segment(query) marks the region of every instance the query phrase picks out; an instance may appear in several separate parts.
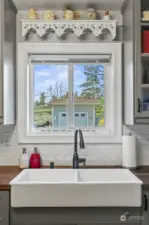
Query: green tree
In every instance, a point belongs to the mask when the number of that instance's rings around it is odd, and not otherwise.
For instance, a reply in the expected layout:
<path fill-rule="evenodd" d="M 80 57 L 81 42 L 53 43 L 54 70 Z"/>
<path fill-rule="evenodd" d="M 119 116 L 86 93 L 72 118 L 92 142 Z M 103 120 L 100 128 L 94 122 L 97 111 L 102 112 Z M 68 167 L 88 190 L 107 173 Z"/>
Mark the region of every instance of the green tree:
<path fill-rule="evenodd" d="M 60 82 L 56 82 L 55 85 L 50 85 L 47 91 L 47 93 L 48 101 L 51 102 L 55 99 L 60 99 L 67 98 L 68 94 L 68 92 L 64 86 L 62 81 Z"/>
<path fill-rule="evenodd" d="M 99 103 L 96 107 L 96 117 L 99 118 L 103 118 L 104 116 L 104 97 L 103 96 L 99 98 Z"/>
<path fill-rule="evenodd" d="M 96 99 L 100 102 L 99 103 L 96 107 L 96 125 L 98 126 L 100 120 L 103 120 L 104 116 L 104 67 L 101 65 L 89 65 L 85 66 L 85 70 L 84 73 L 86 77 L 86 79 L 84 83 L 80 85 L 80 87 L 82 90 L 81 95 L 79 96 L 89 99 Z"/>
<path fill-rule="evenodd" d="M 77 91 L 74 93 L 74 98 L 79 98 L 79 95 Z"/>
<path fill-rule="evenodd" d="M 35 101 L 35 106 L 38 106 L 40 104 L 38 100 Z"/>
<path fill-rule="evenodd" d="M 45 92 L 41 92 L 40 94 L 39 101 L 39 105 L 45 105 L 46 101 L 46 97 L 47 99 L 46 94 Z"/>
<path fill-rule="evenodd" d="M 104 70 L 103 66 L 90 65 L 86 65 L 85 67 L 85 71 L 84 73 L 86 77 L 86 79 L 84 83 L 80 85 L 81 90 L 82 88 L 81 97 L 83 97 L 89 99 L 98 99 L 99 97 L 104 95 Z"/>

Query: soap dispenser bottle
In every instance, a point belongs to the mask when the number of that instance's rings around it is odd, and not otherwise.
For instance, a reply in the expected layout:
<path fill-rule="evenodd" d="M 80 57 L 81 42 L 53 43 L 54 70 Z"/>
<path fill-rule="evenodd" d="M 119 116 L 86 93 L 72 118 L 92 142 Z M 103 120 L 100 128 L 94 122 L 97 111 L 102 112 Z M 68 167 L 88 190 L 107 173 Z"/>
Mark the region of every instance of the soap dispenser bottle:
<path fill-rule="evenodd" d="M 26 148 L 23 148 L 23 150 L 19 160 L 19 165 L 21 169 L 29 168 L 29 157 L 27 153 Z"/>
<path fill-rule="evenodd" d="M 31 154 L 30 161 L 30 168 L 40 168 L 41 166 L 41 158 L 39 152 L 38 154 L 38 149 L 36 148 L 34 148 L 34 153 Z"/>

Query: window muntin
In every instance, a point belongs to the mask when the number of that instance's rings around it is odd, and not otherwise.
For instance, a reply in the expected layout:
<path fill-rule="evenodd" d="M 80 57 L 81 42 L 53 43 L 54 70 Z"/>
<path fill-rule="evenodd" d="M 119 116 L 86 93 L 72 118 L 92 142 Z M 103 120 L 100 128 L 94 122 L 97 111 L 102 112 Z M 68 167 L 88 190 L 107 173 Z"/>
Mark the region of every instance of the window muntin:
<path fill-rule="evenodd" d="M 105 74 L 105 67 L 110 66 L 109 63 L 100 63 L 96 60 L 89 62 L 89 59 L 85 60 L 80 60 L 65 63 L 61 60 L 54 62 L 52 60 L 46 61 L 39 61 L 40 57 L 38 55 L 38 61 L 34 60 L 34 61 L 30 63 L 31 70 L 30 71 L 30 82 L 33 78 L 33 92 L 34 106 L 30 116 L 32 117 L 32 122 L 30 132 L 38 133 L 49 132 L 64 129 L 74 129 L 78 128 L 87 129 L 95 129 L 100 128 L 105 126 L 105 109 L 104 90 L 105 84 L 104 80 Z M 30 102 L 30 106 L 33 104 Z"/>

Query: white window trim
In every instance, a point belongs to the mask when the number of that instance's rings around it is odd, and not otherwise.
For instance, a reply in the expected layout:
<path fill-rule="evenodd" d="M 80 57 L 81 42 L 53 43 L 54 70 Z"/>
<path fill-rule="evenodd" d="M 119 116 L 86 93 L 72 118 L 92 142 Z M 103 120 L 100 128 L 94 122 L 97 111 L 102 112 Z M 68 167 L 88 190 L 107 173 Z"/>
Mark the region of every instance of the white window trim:
<path fill-rule="evenodd" d="M 106 103 L 105 108 L 110 110 L 107 120 L 108 129 L 102 128 L 97 132 L 84 132 L 84 138 L 86 143 L 121 143 L 122 129 L 122 74 L 121 67 L 122 69 L 121 56 L 122 58 L 121 49 L 121 43 L 39 43 L 18 43 L 18 64 L 17 68 L 18 84 L 18 142 L 31 144 L 32 143 L 48 143 L 57 144 L 64 143 L 68 144 L 74 142 L 74 132 L 65 132 L 57 134 L 53 133 L 47 134 L 35 134 L 28 132 L 29 119 L 27 116 L 27 97 L 28 93 L 27 84 L 27 73 L 28 55 L 31 54 L 93 54 L 91 55 L 100 54 L 111 54 L 112 58 L 112 64 L 109 82 L 111 78 L 111 88 L 109 88 L 108 94 L 110 97 L 108 103 Z"/>

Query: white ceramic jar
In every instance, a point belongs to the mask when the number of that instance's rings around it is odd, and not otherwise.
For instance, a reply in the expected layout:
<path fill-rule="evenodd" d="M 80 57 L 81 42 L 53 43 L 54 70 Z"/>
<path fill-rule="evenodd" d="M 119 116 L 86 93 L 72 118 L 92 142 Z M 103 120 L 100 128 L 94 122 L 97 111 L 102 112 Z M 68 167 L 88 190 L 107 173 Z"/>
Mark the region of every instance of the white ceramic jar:
<path fill-rule="evenodd" d="M 64 15 L 64 19 L 69 20 L 73 20 L 74 18 L 74 11 L 69 9 L 67 10 L 65 10 Z"/>
<path fill-rule="evenodd" d="M 105 15 L 104 18 L 104 20 L 110 20 L 110 16 L 109 15 Z"/>
<path fill-rule="evenodd" d="M 91 8 L 90 7 L 87 11 L 87 18 L 90 20 L 96 20 L 97 18 L 97 11 L 95 9 Z"/>
<path fill-rule="evenodd" d="M 104 20 L 110 20 L 110 16 L 109 11 L 106 11 L 104 14 Z"/>

